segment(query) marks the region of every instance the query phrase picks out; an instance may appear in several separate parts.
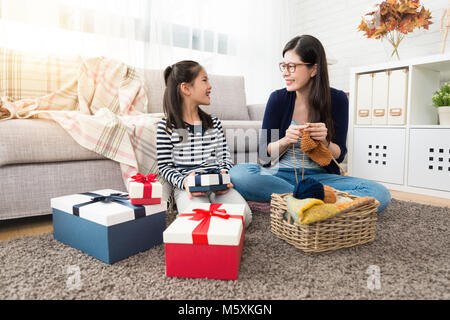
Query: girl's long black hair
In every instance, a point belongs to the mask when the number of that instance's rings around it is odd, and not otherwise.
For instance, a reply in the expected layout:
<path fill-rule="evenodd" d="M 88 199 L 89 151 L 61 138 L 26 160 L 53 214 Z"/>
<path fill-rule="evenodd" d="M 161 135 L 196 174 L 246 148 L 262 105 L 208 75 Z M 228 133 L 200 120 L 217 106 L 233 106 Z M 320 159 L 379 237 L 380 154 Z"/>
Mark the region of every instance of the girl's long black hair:
<path fill-rule="evenodd" d="M 327 63 L 325 51 L 320 41 L 316 38 L 310 35 L 302 35 L 294 38 L 287 43 L 283 50 L 283 58 L 287 51 L 293 50 L 300 57 L 303 62 L 312 64 L 305 67 L 312 68 L 314 64 L 317 64 L 317 73 L 312 79 L 312 84 L 309 96 L 309 122 L 324 122 L 328 130 L 327 140 L 330 141 L 334 136 L 334 127 L 331 115 L 331 98 Z"/>
<path fill-rule="evenodd" d="M 185 129 L 186 126 L 183 120 L 183 110 L 182 108 L 183 100 L 180 87 L 181 83 L 193 83 L 193 82 L 203 68 L 198 62 L 187 60 L 183 60 L 171 66 L 168 66 L 164 71 L 164 78 L 166 86 L 163 98 L 163 108 L 166 118 L 166 129 Z M 199 108 L 198 110 L 199 116 L 202 122 L 202 127 L 206 130 L 212 128 L 213 124 L 211 116 Z"/>

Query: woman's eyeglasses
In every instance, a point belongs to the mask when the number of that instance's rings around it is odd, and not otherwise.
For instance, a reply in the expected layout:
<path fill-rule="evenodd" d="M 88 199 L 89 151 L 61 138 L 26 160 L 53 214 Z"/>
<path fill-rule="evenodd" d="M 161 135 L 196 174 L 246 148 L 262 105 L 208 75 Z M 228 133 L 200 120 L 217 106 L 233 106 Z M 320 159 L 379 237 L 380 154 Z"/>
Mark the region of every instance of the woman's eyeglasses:
<path fill-rule="evenodd" d="M 286 64 L 282 62 L 280 63 L 279 64 L 279 68 L 281 72 L 285 72 L 287 69 L 289 73 L 293 73 L 296 71 L 296 67 L 300 65 L 310 65 L 313 63 L 298 63 L 296 64 L 292 63 Z"/>

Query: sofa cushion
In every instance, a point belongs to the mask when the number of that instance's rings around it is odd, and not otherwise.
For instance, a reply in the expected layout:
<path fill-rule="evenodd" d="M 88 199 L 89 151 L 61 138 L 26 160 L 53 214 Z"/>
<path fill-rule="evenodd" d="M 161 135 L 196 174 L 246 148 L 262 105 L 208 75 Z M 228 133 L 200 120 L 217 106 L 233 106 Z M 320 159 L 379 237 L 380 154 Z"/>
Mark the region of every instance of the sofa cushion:
<path fill-rule="evenodd" d="M 222 125 L 228 145 L 231 153 L 240 153 L 257 152 L 258 148 L 258 144 L 261 126 L 262 126 L 262 121 L 238 121 L 222 120 Z"/>
<path fill-rule="evenodd" d="M 207 112 L 217 117 L 221 120 L 250 120 L 246 103 L 244 78 L 240 76 L 228 76 L 210 75 L 209 77 L 212 88 L 211 95 L 211 105 L 200 107 Z"/>
<path fill-rule="evenodd" d="M 12 164 L 68 161 L 105 159 L 104 157 L 81 146 L 58 124 L 54 121 L 45 119 L 13 119 L 0 122 L 0 167 L 6 165 Z"/>
<path fill-rule="evenodd" d="M 163 75 L 163 70 L 144 69 L 140 69 L 137 71 L 141 73 L 144 80 L 144 87 L 147 95 L 148 101 L 148 113 L 163 113 L 163 98 L 165 86 Z"/>
<path fill-rule="evenodd" d="M 264 104 L 255 104 L 253 105 L 249 105 L 247 106 L 250 119 L 251 120 L 257 120 L 262 121 L 264 116 L 266 105 Z"/>
<path fill-rule="evenodd" d="M 209 76 L 212 87 L 211 98 L 211 105 L 201 107 L 204 111 L 217 117 L 222 120 L 250 120 L 246 103 L 244 78 L 239 76 L 232 76 L 210 75 Z M 149 103 L 148 108 L 148 113 L 159 113 L 163 112 L 163 98 L 165 87 L 163 75 L 163 70 L 142 69 L 138 71 L 144 76 L 145 88 L 148 98 Z"/>

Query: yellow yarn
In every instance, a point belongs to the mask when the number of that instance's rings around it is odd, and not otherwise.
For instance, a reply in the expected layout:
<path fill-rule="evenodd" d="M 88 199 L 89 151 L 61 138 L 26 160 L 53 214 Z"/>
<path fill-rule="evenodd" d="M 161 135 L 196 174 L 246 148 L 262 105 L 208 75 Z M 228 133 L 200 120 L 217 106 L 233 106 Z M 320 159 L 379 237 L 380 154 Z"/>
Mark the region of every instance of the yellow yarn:
<path fill-rule="evenodd" d="M 372 201 L 377 201 L 372 197 L 366 197 L 358 198 L 352 201 L 344 203 L 325 203 L 318 199 L 309 198 L 305 199 L 298 199 L 291 196 L 286 196 L 286 201 L 289 213 L 299 224 L 310 224 L 316 222 L 325 220 L 334 216 L 338 213 L 342 213 L 350 211 Z"/>
<path fill-rule="evenodd" d="M 286 197 L 288 208 L 296 213 L 299 217 L 305 213 L 303 212 L 314 206 L 323 204 L 325 203 L 321 200 L 312 198 L 301 199 L 297 199 L 291 196 Z M 292 201 L 295 199 L 297 201 Z"/>
<path fill-rule="evenodd" d="M 339 210 L 337 206 L 333 204 L 327 204 L 322 201 L 318 199 L 311 198 L 303 199 L 297 199 L 291 196 L 287 196 L 286 199 L 288 208 L 290 213 L 294 215 L 294 219 L 300 224 L 308 224 L 319 221 L 324 220 L 335 215 Z"/>

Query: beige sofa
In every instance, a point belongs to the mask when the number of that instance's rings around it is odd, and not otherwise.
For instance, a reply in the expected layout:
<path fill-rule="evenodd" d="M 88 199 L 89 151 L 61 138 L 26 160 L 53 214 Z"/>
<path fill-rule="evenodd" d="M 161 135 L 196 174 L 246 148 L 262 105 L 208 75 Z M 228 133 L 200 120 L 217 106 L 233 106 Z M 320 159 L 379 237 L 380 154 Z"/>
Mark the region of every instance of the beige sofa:
<path fill-rule="evenodd" d="M 69 134 L 54 121 L 39 119 L 13 119 L 0 122 L 0 220 L 50 214 L 50 201 L 52 197 L 107 188 L 126 191 L 122 178 L 119 164 L 82 147 L 73 140 Z M 257 162 L 257 140 L 265 105 L 246 105 L 244 77 L 210 75 L 212 87 L 212 104 L 204 109 L 221 119 L 229 145 L 236 163 L 249 162 Z M 162 112 L 162 100 L 164 85 L 161 70 L 140 70 L 144 80 L 149 102 L 149 112 L 156 113 Z"/>

